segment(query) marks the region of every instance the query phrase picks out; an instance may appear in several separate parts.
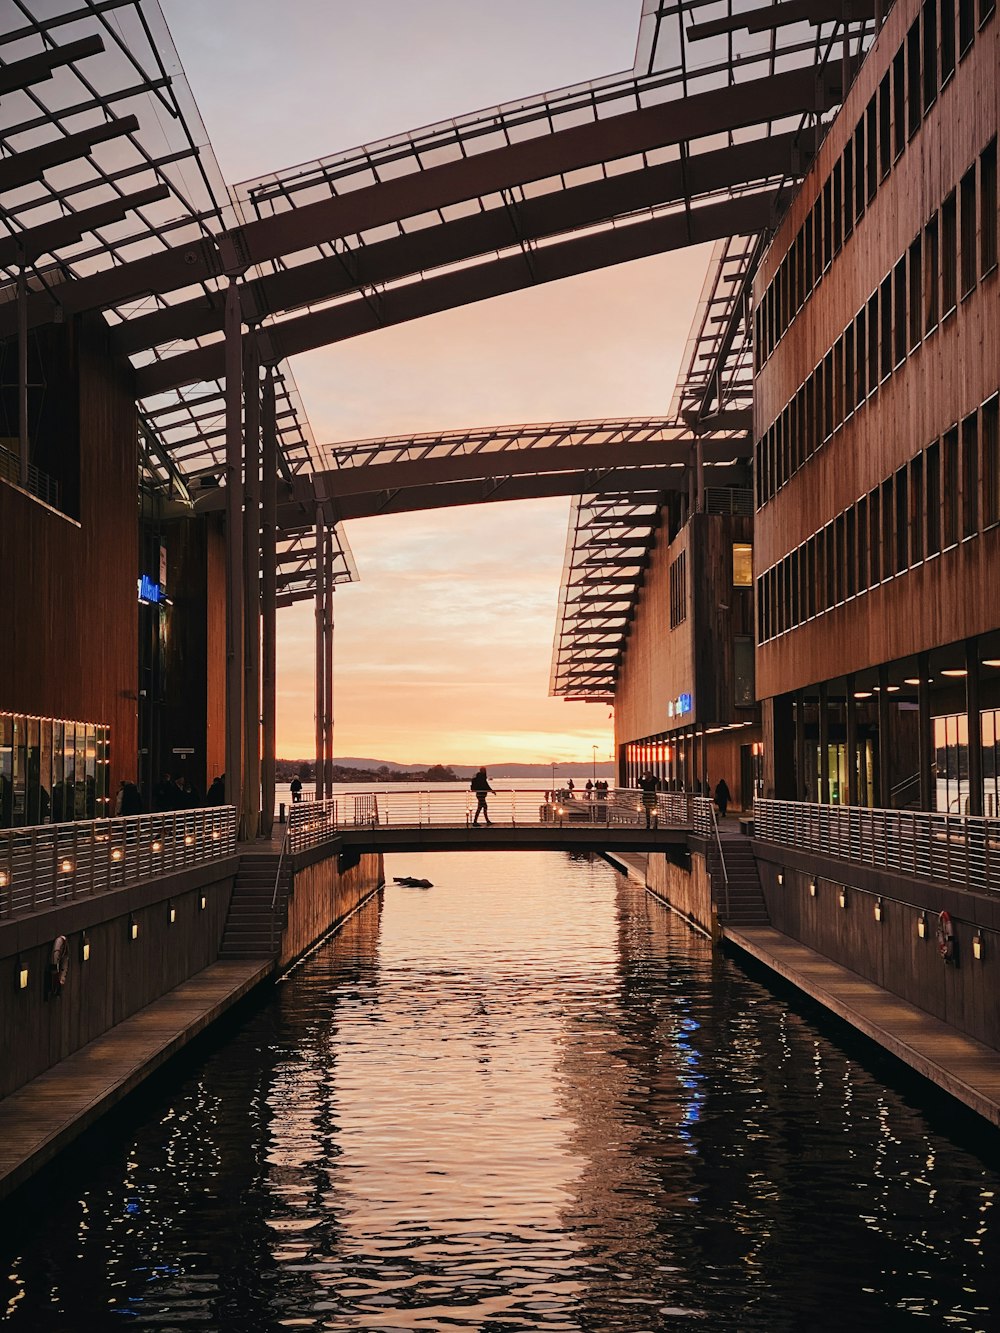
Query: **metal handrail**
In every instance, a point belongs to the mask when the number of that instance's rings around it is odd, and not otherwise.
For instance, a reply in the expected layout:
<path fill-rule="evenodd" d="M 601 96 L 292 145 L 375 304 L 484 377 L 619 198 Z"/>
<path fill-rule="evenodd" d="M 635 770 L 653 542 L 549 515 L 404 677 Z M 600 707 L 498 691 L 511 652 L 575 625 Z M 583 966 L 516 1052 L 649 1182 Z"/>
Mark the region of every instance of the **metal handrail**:
<path fill-rule="evenodd" d="M 1000 821 L 994 818 L 917 811 L 822 805 L 794 801 L 756 800 L 754 806 L 755 836 L 763 840 L 908 875 L 931 879 L 977 892 L 1000 892 Z"/>
<path fill-rule="evenodd" d="M 713 827 L 715 840 L 718 851 L 723 877 L 725 904 L 726 916 L 730 917 L 730 890 L 728 874 L 714 804 L 709 801 L 711 822 Z"/>
<path fill-rule="evenodd" d="M 7 919 L 66 902 L 124 888 L 193 865 L 234 855 L 236 847 L 236 812 L 232 806 L 215 806 L 188 810 L 0 830 L 0 918 Z"/>
<path fill-rule="evenodd" d="M 295 852 L 336 837 L 340 829 L 352 827 L 460 827 L 470 825 L 476 805 L 475 794 L 466 786 L 458 788 L 435 784 L 433 788 L 384 789 L 377 792 L 342 792 L 320 801 L 292 804 L 288 813 L 289 850 Z M 604 799 L 587 798 L 583 792 L 566 797 L 564 788 L 554 791 L 497 787 L 488 798 L 490 821 L 513 827 L 572 823 L 603 827 L 614 824 L 641 824 L 645 816 L 644 793 L 635 789 L 610 788 Z M 691 827 L 690 797 L 682 793 L 657 793 L 656 809 L 659 826 Z"/>
<path fill-rule="evenodd" d="M 276 872 L 274 888 L 272 896 L 271 910 L 274 914 L 276 907 L 283 860 L 288 842 L 289 832 L 287 824 L 283 833 Z"/>

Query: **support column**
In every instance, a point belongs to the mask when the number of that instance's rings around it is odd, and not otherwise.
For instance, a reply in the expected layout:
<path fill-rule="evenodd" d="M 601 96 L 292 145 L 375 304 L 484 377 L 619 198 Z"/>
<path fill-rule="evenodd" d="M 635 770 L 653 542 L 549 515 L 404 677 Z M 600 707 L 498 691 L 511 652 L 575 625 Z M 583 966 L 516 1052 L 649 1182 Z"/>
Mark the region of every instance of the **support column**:
<path fill-rule="evenodd" d="M 244 772 L 242 817 L 243 838 L 254 839 L 258 836 L 260 821 L 260 529 L 261 514 L 260 493 L 260 404 L 259 359 L 255 337 L 251 335 L 246 342 L 244 358 L 244 495 L 245 499 L 244 532 Z"/>
<path fill-rule="evenodd" d="M 888 690 L 889 674 L 886 664 L 878 667 L 878 702 L 877 706 L 878 726 L 878 792 L 877 803 L 883 808 L 890 808 L 892 797 L 892 769 L 890 757 L 891 703 Z"/>
<path fill-rule="evenodd" d="M 705 509 L 704 461 L 704 453 L 703 444 L 700 438 L 695 443 L 697 488 L 697 512 L 702 513 Z"/>
<path fill-rule="evenodd" d="M 315 789 L 316 799 L 323 799 L 325 793 L 324 737 L 325 699 L 325 635 L 324 631 L 325 613 L 325 525 L 322 506 L 318 506 L 316 514 L 315 537 L 316 548 L 315 565 L 315 648 L 316 652 L 315 673 Z"/>
<path fill-rule="evenodd" d="M 334 688 L 334 552 L 333 529 L 329 525 L 326 530 L 326 539 L 324 556 L 325 608 L 324 626 L 325 630 L 324 655 L 325 674 L 324 697 L 324 764 L 325 787 L 328 797 L 333 795 L 333 737 L 334 723 L 333 710 Z"/>
<path fill-rule="evenodd" d="M 19 485 L 28 490 L 29 478 L 30 445 L 28 415 L 28 335 L 26 269 L 23 262 L 18 272 L 17 292 L 18 364 L 18 423 L 19 445 Z"/>
<path fill-rule="evenodd" d="M 276 618 L 277 574 L 276 504 L 277 500 L 277 451 L 274 376 L 273 368 L 268 368 L 263 385 L 261 418 L 262 438 L 262 527 L 261 546 L 262 568 L 262 787 L 261 835 L 269 837 L 273 827 L 275 805 L 276 731 Z"/>
<path fill-rule="evenodd" d="M 848 804 L 856 807 L 859 803 L 857 728 L 857 702 L 854 696 L 855 690 L 855 676 L 849 672 L 846 677 L 846 744 L 845 748 L 848 784 Z"/>
<path fill-rule="evenodd" d="M 226 626 L 227 658 L 226 691 L 226 800 L 240 812 L 242 808 L 243 758 L 243 553 L 242 320 L 238 280 L 231 276 L 226 295 L 225 313 L 226 425 Z"/>
<path fill-rule="evenodd" d="M 973 637 L 965 642 L 966 674 L 966 707 L 968 734 L 969 815 L 983 816 L 983 776 L 982 731 L 980 712 L 980 683 L 978 641 Z"/>
<path fill-rule="evenodd" d="M 805 769 L 806 740 L 805 735 L 805 698 L 804 691 L 800 690 L 795 692 L 794 705 L 795 713 L 794 717 L 795 735 L 795 782 L 796 800 L 804 801 L 808 799 L 806 790 Z"/>
<path fill-rule="evenodd" d="M 934 791 L 934 754 L 929 681 L 929 654 L 925 652 L 917 654 L 918 696 L 918 738 L 920 810 L 931 811 L 935 808 Z"/>
<path fill-rule="evenodd" d="M 700 778 L 703 794 L 708 795 L 708 776 L 707 749 L 707 735 L 703 726 L 700 737 Z"/>
<path fill-rule="evenodd" d="M 827 684 L 824 682 L 819 685 L 819 758 L 820 802 L 825 805 L 830 805 L 829 739 L 829 705 Z"/>

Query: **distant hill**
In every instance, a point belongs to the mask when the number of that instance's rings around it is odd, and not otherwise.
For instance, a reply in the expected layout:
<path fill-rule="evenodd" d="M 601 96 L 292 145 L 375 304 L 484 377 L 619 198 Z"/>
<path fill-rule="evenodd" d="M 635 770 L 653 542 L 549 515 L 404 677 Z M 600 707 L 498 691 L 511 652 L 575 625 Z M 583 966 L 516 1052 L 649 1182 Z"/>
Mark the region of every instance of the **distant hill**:
<path fill-rule="evenodd" d="M 374 771 L 384 767 L 394 774 L 422 773 L 431 767 L 431 763 L 404 764 L 384 759 L 363 757 L 336 757 L 333 763 L 340 768 Z M 552 769 L 551 764 L 486 763 L 489 775 L 498 778 L 551 778 Z M 560 763 L 556 765 L 556 776 L 566 778 L 571 777 L 584 781 L 594 773 L 593 765 L 585 762 L 578 763 Z M 468 779 L 477 771 L 478 765 L 449 764 L 460 779 Z M 596 777 L 611 779 L 616 775 L 613 762 L 599 762 L 596 766 Z M 303 763 L 312 764 L 312 760 L 278 760 L 279 764 L 296 768 Z"/>

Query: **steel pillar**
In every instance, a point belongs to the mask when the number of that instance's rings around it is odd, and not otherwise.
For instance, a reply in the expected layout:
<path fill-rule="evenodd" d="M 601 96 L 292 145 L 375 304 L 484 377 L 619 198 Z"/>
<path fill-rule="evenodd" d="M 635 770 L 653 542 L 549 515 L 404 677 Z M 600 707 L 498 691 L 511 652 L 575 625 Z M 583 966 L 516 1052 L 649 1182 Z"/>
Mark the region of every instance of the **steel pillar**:
<path fill-rule="evenodd" d="M 231 276 L 226 295 L 225 321 L 226 411 L 226 632 L 227 658 L 226 685 L 226 801 L 240 811 L 242 806 L 243 760 L 243 540 L 242 321 L 238 280 Z"/>
<path fill-rule="evenodd" d="M 322 799 L 325 795 L 325 766 L 324 762 L 325 676 L 325 524 L 322 506 L 318 506 L 316 512 L 315 535 L 316 548 L 315 567 L 316 588 L 315 595 L 315 741 L 315 799 Z"/>
<path fill-rule="evenodd" d="M 794 706 L 795 756 L 795 784 L 796 800 L 802 801 L 809 799 L 805 769 L 806 749 L 805 724 L 805 696 L 804 691 L 800 690 L 795 693 Z"/>
<path fill-rule="evenodd" d="M 333 738 L 334 720 L 333 709 L 334 687 L 334 555 L 333 528 L 327 526 L 324 556 L 325 611 L 324 623 L 324 779 L 327 796 L 333 796 Z"/>
<path fill-rule="evenodd" d="M 262 443 L 262 511 L 261 548 L 262 570 L 261 596 L 262 604 L 262 769 L 261 836 L 269 837 L 273 827 L 275 804 L 276 735 L 276 615 L 277 557 L 276 522 L 277 496 L 277 449 L 274 374 L 273 368 L 268 368 L 263 385 L 261 415 Z"/>
<path fill-rule="evenodd" d="M 18 272 L 17 291 L 18 409 L 19 463 L 19 485 L 28 490 L 29 476 L 30 447 L 28 417 L 28 332 L 26 270 L 23 263 Z"/>
<path fill-rule="evenodd" d="M 244 343 L 244 587 L 244 774 L 241 820 L 243 838 L 252 839 L 258 836 L 260 820 L 260 618 L 260 375 L 256 338 L 248 337 Z"/>

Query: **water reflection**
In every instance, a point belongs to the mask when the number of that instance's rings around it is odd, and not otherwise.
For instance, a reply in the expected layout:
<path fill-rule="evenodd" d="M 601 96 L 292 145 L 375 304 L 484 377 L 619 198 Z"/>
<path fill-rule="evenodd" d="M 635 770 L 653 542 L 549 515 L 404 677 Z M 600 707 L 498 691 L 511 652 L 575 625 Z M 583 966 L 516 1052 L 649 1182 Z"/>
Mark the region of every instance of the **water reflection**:
<path fill-rule="evenodd" d="M 646 896 L 601 864 L 552 854 L 477 854 L 421 858 L 434 890 L 388 889 L 278 987 L 277 996 L 132 1124 L 79 1157 L 63 1185 L 47 1186 L 39 1211 L 2 1240 L 5 1320 L 13 1329 L 120 1328 L 124 1319 L 163 1333 L 189 1326 L 229 1332 L 279 1329 L 811 1330 L 945 1327 L 981 1331 L 1000 1324 L 993 1211 L 997 1172 L 932 1129 L 921 1112 Z"/>

